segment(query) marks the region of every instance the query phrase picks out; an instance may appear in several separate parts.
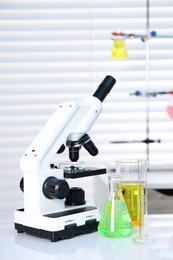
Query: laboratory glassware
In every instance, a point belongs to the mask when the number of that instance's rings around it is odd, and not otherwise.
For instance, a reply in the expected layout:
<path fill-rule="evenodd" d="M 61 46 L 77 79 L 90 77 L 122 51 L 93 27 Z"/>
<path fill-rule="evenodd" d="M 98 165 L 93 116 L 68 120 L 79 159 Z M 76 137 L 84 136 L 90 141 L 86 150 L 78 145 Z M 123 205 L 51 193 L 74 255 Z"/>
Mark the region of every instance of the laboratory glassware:
<path fill-rule="evenodd" d="M 134 232 L 133 237 L 134 241 L 138 243 L 146 243 L 150 236 L 148 232 L 148 216 L 147 193 L 147 164 L 145 160 L 117 160 L 116 163 L 116 174 L 121 176 L 122 184 L 122 191 L 132 222 L 134 228 Z"/>
<path fill-rule="evenodd" d="M 132 234 L 133 230 L 133 227 L 129 213 L 122 193 L 121 186 L 120 176 L 118 176 L 114 173 L 110 173 L 108 176 L 109 188 L 108 195 L 105 202 L 103 209 L 98 227 L 98 231 L 101 235 L 112 238 L 119 238 L 128 237 Z"/>

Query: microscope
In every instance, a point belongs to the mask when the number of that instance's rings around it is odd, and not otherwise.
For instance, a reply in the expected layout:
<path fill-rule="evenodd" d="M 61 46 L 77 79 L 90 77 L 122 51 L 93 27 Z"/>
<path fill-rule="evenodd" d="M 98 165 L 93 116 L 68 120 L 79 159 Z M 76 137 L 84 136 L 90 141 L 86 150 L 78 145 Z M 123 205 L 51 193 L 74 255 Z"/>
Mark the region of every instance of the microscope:
<path fill-rule="evenodd" d="M 46 238 L 53 242 L 63 239 L 71 238 L 77 235 L 93 232 L 97 230 L 98 223 L 100 219 L 100 213 L 99 208 L 88 203 L 85 199 L 85 191 L 79 187 L 70 187 L 68 182 L 72 179 L 87 177 L 106 173 L 106 169 L 99 169 L 90 167 L 86 168 L 78 167 L 79 151 L 83 147 L 88 151 L 90 155 L 95 156 L 98 154 L 98 150 L 88 134 L 88 132 L 98 117 L 102 110 L 102 103 L 105 98 L 112 88 L 116 81 L 112 76 L 107 75 L 92 96 L 87 97 L 81 101 L 65 102 L 59 105 L 53 114 L 24 153 L 20 161 L 20 167 L 23 173 L 23 177 L 20 182 L 20 187 L 24 194 L 24 208 L 15 210 L 14 217 L 15 228 L 18 233 L 25 233 L 42 238 Z M 52 158 L 57 154 L 63 153 L 66 147 L 68 148 L 70 161 L 68 167 L 61 167 L 51 163 Z"/>

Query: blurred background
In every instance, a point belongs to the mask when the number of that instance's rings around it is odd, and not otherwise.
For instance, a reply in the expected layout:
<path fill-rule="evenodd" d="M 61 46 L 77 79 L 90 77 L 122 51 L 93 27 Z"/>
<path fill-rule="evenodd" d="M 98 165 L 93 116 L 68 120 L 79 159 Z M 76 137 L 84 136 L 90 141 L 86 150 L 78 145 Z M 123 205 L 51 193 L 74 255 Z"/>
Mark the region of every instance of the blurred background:
<path fill-rule="evenodd" d="M 169 0 L 82 0 L 24 0 L 0 0 L 0 7 L 0 218 L 12 218 L 14 209 L 23 207 L 23 195 L 19 188 L 19 184 L 22 174 L 20 167 L 20 158 L 40 130 L 60 103 L 71 100 L 80 100 L 93 93 L 105 76 L 109 74 L 116 78 L 117 83 L 103 105 L 103 111 L 90 133 L 92 138 L 99 150 L 99 156 L 92 158 L 85 150 L 81 152 L 81 160 L 87 164 L 98 165 L 107 165 L 108 162 L 123 158 L 146 159 L 149 163 L 149 173 L 154 172 L 156 181 L 159 178 L 157 174 L 173 173 L 173 120 L 170 115 L 173 107 L 173 1 Z M 155 196 L 159 204 L 155 213 L 162 211 L 159 201 L 163 200 L 165 214 L 173 198 L 159 193 L 154 189 L 151 193 L 149 204 L 153 210 L 153 200 Z M 101 185 L 106 189 L 103 181 L 97 177 L 85 178 L 84 184 L 88 197 L 92 199 L 95 195 L 94 183 Z M 125 43 L 126 58 L 116 57 L 113 53 L 117 39 Z M 57 163 L 69 159 L 66 151 L 63 155 L 54 158 Z M 169 188 L 173 187 L 168 178 Z"/>

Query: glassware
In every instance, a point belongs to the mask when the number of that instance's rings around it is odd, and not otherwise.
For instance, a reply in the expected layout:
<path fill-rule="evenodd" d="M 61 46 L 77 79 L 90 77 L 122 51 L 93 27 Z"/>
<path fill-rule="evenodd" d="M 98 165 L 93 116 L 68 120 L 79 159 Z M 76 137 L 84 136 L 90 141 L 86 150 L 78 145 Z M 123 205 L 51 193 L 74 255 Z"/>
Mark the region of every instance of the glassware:
<path fill-rule="evenodd" d="M 116 162 L 116 174 L 120 175 L 122 180 L 122 191 L 133 225 L 135 229 L 134 236 L 134 241 L 138 243 L 145 243 L 149 239 L 148 228 L 148 216 L 147 193 L 147 183 L 146 164 L 146 160 L 120 160 Z"/>
<path fill-rule="evenodd" d="M 98 231 L 101 235 L 112 238 L 119 238 L 128 237 L 132 234 L 133 230 L 133 226 L 131 220 L 121 189 L 121 187 L 120 176 L 118 176 L 114 174 L 110 174 L 108 177 L 109 183 L 109 190 L 107 198 L 102 212 L 100 221 L 98 227 Z"/>
<path fill-rule="evenodd" d="M 117 40 L 113 42 L 112 53 L 112 58 L 115 59 L 126 59 L 128 57 L 127 52 L 127 48 L 125 42 L 126 41 L 121 40 Z"/>
<path fill-rule="evenodd" d="M 123 33 L 114 32 L 113 34 L 112 32 L 113 38 L 112 54 L 112 58 L 115 59 L 124 59 L 128 58 L 127 49 L 125 41 L 125 39 L 128 37 Z"/>

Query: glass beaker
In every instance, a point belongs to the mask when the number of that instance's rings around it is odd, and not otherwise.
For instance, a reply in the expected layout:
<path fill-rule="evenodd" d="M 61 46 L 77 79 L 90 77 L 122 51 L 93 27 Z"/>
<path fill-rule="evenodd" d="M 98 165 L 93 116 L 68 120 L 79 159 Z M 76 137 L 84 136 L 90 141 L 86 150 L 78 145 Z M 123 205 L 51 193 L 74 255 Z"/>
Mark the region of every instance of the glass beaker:
<path fill-rule="evenodd" d="M 98 227 L 98 231 L 101 235 L 112 238 L 119 238 L 128 237 L 132 234 L 133 230 L 133 226 L 131 220 L 121 189 L 121 187 L 120 176 L 118 176 L 114 174 L 109 174 L 108 176 L 109 186 L 109 190 L 107 198 L 105 202 Z"/>
<path fill-rule="evenodd" d="M 113 39 L 111 40 L 113 40 L 112 53 L 111 55 L 113 59 L 124 59 L 128 58 L 127 49 L 126 45 L 125 40 L 127 37 L 124 33 L 117 32 L 113 32 L 112 35 L 113 35 Z"/>
<path fill-rule="evenodd" d="M 148 217 L 147 194 L 147 183 L 146 164 L 146 160 L 120 160 L 116 162 L 116 174 L 121 175 L 122 185 L 122 191 L 132 222 L 132 223 L 135 228 L 134 240 L 140 243 L 144 243 L 148 238 Z"/>

